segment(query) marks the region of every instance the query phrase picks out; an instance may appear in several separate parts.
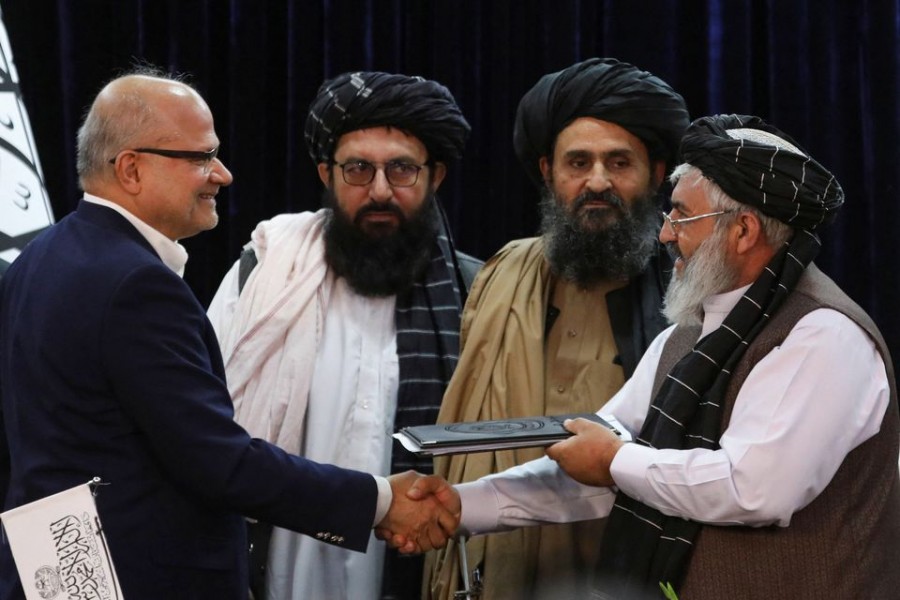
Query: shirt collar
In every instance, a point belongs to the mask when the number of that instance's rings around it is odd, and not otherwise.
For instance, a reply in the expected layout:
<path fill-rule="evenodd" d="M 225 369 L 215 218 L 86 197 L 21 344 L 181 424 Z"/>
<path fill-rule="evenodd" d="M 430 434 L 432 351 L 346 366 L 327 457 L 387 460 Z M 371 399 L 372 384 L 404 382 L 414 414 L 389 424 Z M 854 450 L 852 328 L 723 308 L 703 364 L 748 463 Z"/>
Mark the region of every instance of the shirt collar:
<path fill-rule="evenodd" d="M 117 212 L 130 222 L 147 241 L 157 253 L 165 265 L 177 274 L 182 277 L 188 257 L 186 249 L 179 243 L 171 240 L 164 235 L 147 224 L 121 206 L 117 204 L 85 192 L 84 200 L 91 203 L 107 207 Z"/>
<path fill-rule="evenodd" d="M 708 297 L 703 302 L 703 307 L 704 315 L 701 338 L 716 329 L 721 325 L 725 318 L 738 302 L 745 292 L 749 289 L 750 284 L 737 289 Z"/>

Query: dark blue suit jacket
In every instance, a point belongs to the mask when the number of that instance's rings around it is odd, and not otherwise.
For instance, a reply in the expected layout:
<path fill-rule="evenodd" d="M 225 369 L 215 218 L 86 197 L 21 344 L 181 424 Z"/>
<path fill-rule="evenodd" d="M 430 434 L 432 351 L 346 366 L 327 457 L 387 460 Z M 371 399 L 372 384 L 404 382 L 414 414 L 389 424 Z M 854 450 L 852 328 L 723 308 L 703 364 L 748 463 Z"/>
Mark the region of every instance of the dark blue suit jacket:
<path fill-rule="evenodd" d="M 96 500 L 125 598 L 129 600 L 197 598 L 246 600 L 247 583 L 244 514 L 363 552 L 367 545 L 378 491 L 371 475 L 310 462 L 250 436 L 235 423 L 219 348 L 203 308 L 181 278 L 167 268 L 136 229 L 112 209 L 82 202 L 77 210 L 31 242 L 0 281 L 0 494 L 6 510 L 85 482 L 97 475 L 106 482 Z M 0 600 L 22 597 L 6 539 L 0 546 Z"/>

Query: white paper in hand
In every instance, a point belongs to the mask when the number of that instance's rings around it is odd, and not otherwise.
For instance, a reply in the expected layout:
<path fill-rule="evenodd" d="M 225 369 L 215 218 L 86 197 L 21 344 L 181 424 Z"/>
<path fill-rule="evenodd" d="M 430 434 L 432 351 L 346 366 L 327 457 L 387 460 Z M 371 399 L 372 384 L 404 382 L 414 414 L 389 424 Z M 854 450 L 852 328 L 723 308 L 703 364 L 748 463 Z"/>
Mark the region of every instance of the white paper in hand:
<path fill-rule="evenodd" d="M 120 587 L 102 531 L 91 486 L 99 483 L 99 478 L 87 483 L 0 514 L 27 600 L 123 600 Z"/>

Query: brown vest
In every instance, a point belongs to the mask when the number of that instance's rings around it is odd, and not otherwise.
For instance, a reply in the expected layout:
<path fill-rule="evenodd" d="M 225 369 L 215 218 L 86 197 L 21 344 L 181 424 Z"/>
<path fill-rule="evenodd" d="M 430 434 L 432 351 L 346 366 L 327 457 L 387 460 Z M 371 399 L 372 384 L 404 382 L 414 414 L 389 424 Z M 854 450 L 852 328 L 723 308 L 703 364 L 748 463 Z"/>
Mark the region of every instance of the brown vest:
<path fill-rule="evenodd" d="M 898 448 L 900 444 L 900 417 L 892 363 L 882 336 L 867 314 L 812 264 L 776 315 L 752 343 L 734 371 L 723 406 L 723 429 L 727 427 L 738 391 L 755 364 L 781 343 L 801 318 L 817 308 L 830 308 L 845 314 L 867 332 L 877 346 L 884 361 L 891 389 L 890 401 L 879 432 L 849 453 L 825 490 L 806 507 L 794 514 L 788 527 L 705 526 L 698 536 L 679 597 L 683 600 L 705 599 L 767 599 L 836 598 L 883 599 L 900 597 L 900 476 L 898 472 Z M 690 349 L 700 333 L 698 328 L 678 328 L 668 340 L 658 366 L 656 390 L 670 369 Z"/>

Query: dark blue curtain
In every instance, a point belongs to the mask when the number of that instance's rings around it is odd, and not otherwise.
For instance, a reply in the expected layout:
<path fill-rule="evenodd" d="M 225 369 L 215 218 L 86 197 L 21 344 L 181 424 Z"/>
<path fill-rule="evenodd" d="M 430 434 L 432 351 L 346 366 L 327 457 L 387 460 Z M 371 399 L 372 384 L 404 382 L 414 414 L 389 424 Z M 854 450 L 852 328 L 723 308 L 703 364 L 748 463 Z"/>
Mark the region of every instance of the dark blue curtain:
<path fill-rule="evenodd" d="M 211 105 L 223 143 L 222 156 L 235 175 L 235 184 L 220 194 L 221 226 L 186 242 L 191 255 L 186 279 L 206 303 L 256 222 L 281 212 L 314 209 L 320 205 L 321 188 L 301 137 L 307 107 L 322 79 L 347 70 L 372 69 L 418 74 L 441 81 L 453 92 L 474 129 L 464 160 L 453 167 L 442 192 L 459 248 L 485 258 L 511 239 L 535 234 L 538 222 L 537 195 L 511 153 L 511 124 L 519 98 L 543 74 L 591 56 L 612 56 L 635 64 L 664 78 L 685 96 L 693 117 L 720 112 L 755 113 L 787 130 L 840 178 L 848 200 L 836 224 L 824 232 L 825 248 L 817 263 L 876 319 L 896 356 L 900 353 L 900 277 L 890 255 L 898 225 L 898 69 L 900 65 L 900 1 L 896 0 L 646 0 L 543 0 L 0 0 L 56 217 L 73 210 L 79 195 L 74 173 L 74 137 L 81 116 L 101 84 L 136 60 L 145 60 L 178 72 L 187 72 Z"/>

